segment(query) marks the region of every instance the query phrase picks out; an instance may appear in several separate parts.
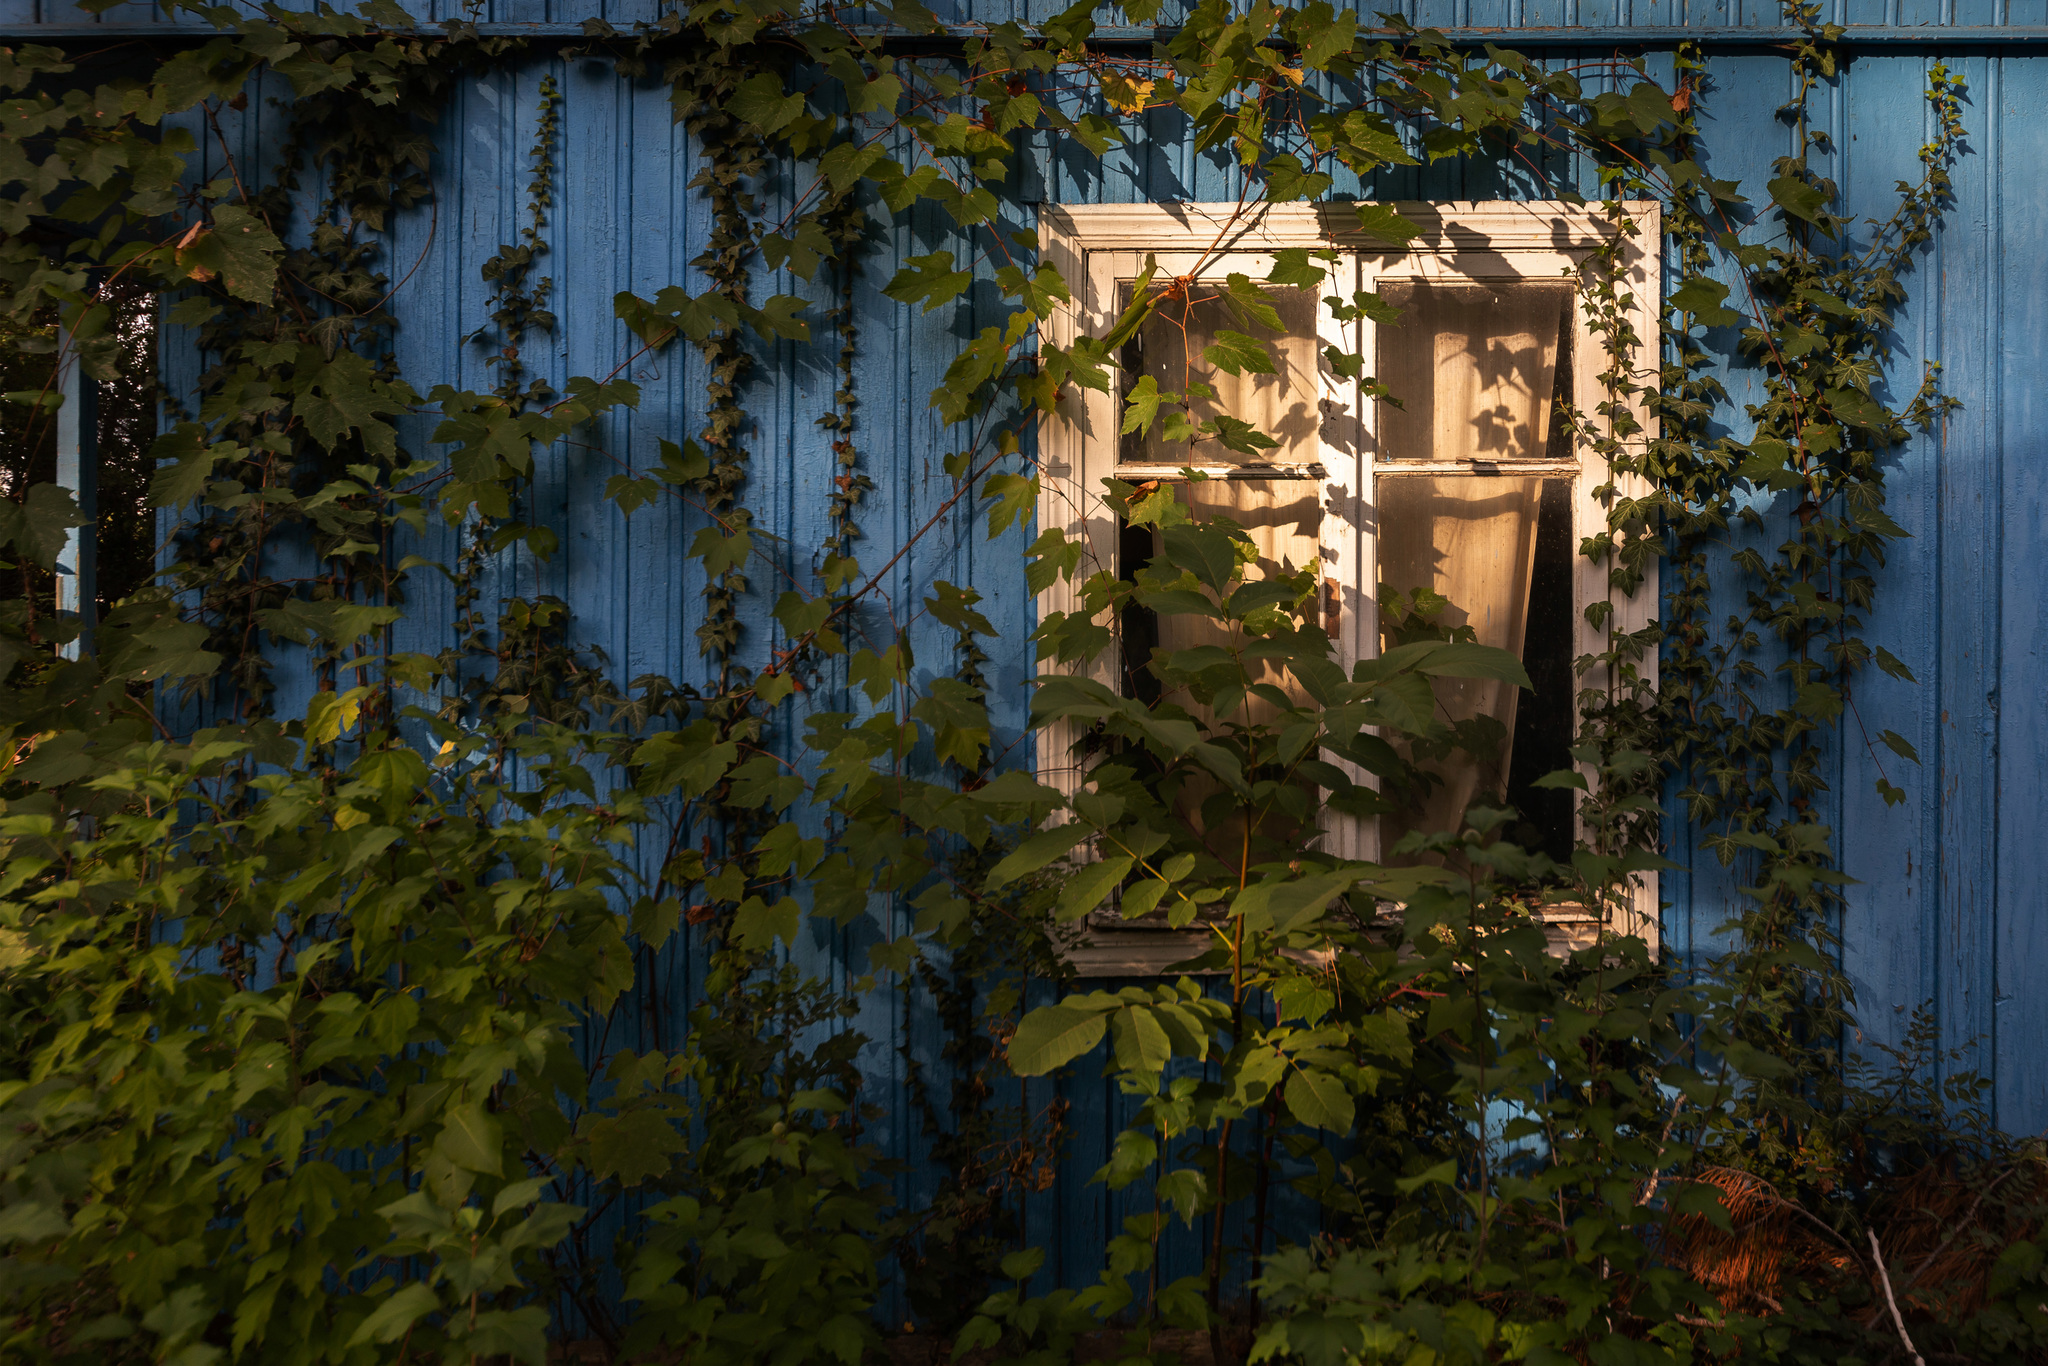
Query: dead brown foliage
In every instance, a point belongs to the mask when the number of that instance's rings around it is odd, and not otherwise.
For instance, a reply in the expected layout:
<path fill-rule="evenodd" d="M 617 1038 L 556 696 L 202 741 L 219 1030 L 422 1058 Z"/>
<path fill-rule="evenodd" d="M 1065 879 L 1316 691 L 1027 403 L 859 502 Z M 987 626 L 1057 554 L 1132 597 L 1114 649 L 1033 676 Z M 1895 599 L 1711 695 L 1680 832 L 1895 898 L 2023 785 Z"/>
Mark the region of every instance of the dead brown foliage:
<path fill-rule="evenodd" d="M 2027 1212 L 2048 1196 L 2048 1161 L 2029 1155 L 1994 1173 L 1964 1172 L 1952 1163 L 1932 1164 L 1888 1182 L 1871 1207 L 1871 1226 L 1884 1255 L 1901 1314 L 1909 1321 L 1959 1322 L 1984 1307 L 1991 1270 L 2005 1248 L 2040 1231 L 2040 1221 Z M 1777 1313 L 1785 1281 L 1853 1276 L 1869 1281 L 1874 1299 L 1862 1317 L 1866 1327 L 1890 1331 L 1881 1282 L 1867 1254 L 1756 1175 L 1716 1166 L 1691 1179 L 1718 1189 L 1730 1220 L 1728 1229 L 1701 1215 L 1675 1216 L 1669 1232 L 1670 1259 L 1719 1295 L 1730 1310 Z"/>

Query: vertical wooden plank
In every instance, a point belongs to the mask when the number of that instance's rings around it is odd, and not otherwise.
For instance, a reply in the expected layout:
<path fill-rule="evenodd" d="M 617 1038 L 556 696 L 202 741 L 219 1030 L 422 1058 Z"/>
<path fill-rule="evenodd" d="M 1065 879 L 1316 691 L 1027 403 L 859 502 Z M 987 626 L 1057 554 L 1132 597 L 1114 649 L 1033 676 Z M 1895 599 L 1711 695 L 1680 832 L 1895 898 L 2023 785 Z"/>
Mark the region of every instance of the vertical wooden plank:
<path fill-rule="evenodd" d="M 1939 778 L 1945 796 L 1941 823 L 1936 993 L 1943 1046 L 1963 1050 L 1963 1066 L 1988 1073 L 1993 1047 L 1993 951 L 1997 925 L 1996 864 L 2000 776 L 1999 756 L 2000 565 L 2003 531 L 1994 347 L 1985 323 L 1999 304 L 1991 284 L 1997 249 L 1999 179 L 1989 158 L 1971 155 L 1955 168 L 1955 205 L 1936 240 L 1933 277 L 1922 286 L 1930 303 L 1938 300 L 1941 322 L 1936 353 L 1951 391 L 1964 405 L 1944 422 L 1938 436 L 1939 481 Z M 1987 59 L 1966 56 L 1950 64 L 1978 91 L 1991 77 Z"/>
<path fill-rule="evenodd" d="M 1770 178 L 1772 161 L 1790 150 L 1790 133 L 1773 112 L 1785 100 L 1787 65 L 1778 55 L 1714 54 L 1705 77 L 1702 145 L 1709 174 L 1740 182 L 1752 208 L 1733 211 L 1729 220 L 1747 242 L 1772 240 L 1783 229 L 1769 214 L 1764 182 Z M 1665 895 L 1685 897 L 1666 914 L 1666 930 L 1674 947 L 1685 945 L 1695 966 L 1729 951 L 1732 946 L 1718 931 L 1743 908 L 1739 888 L 1754 880 L 1746 858 L 1726 867 L 1682 808 L 1674 808 L 1672 860 L 1686 869 Z M 1746 547 L 1771 556 L 1780 538 L 1768 529 L 1771 520 L 1787 515 L 1769 496 L 1748 500 L 1766 520 L 1767 530 L 1758 533 L 1737 522 L 1707 550 L 1708 571 L 1714 582 L 1709 630 L 1746 610 L 1746 598 L 1734 557 Z M 1709 333 L 1709 348 L 1718 360 L 1708 371 L 1722 381 L 1728 395 L 1720 416 L 1738 436 L 1750 430 L 1744 406 L 1762 397 L 1761 375 L 1753 367 L 1736 362 L 1737 334 L 1733 328 Z M 1723 266 L 1715 276 L 1731 286 L 1731 305 L 1743 307 L 1747 296 L 1738 274 Z M 1773 707 L 1783 684 L 1768 682 L 1754 686 Z"/>
<path fill-rule="evenodd" d="M 1920 681 L 1911 684 L 1870 668 L 1855 684 L 1841 735 L 1838 840 L 1842 869 L 1860 881 L 1848 890 L 1841 959 L 1857 997 L 1860 1035 L 1851 1048 L 1876 1061 L 1876 1046 L 1901 1044 L 1909 1011 L 1932 998 L 1933 917 L 1938 899 L 1929 875 L 1938 850 L 1941 789 L 1933 756 L 1939 752 L 1940 735 L 1931 701 L 1943 668 L 1933 628 L 1937 614 L 1936 441 L 1918 433 L 1893 463 L 1887 482 L 1888 511 L 1911 535 L 1890 548 L 1863 635 L 1904 661 Z M 1895 184 L 1919 177 L 1918 149 L 1928 136 L 1924 123 L 1896 116 L 1919 100 L 1927 63 L 1915 55 L 1872 55 L 1860 59 L 1849 69 L 1845 193 L 1848 211 L 1858 219 L 1886 218 L 1896 201 Z M 1936 279 L 1924 266 L 1906 279 L 1908 297 L 1894 320 L 1902 344 L 1886 378 L 1889 401 L 1903 403 L 1917 385 L 1939 319 L 1931 292 Z M 1922 767 L 1907 762 L 1878 740 L 1886 730 L 1898 733 L 1928 760 Z M 1875 790 L 1880 776 L 1907 793 L 1904 803 L 1889 806 Z M 1867 240 L 1868 227 L 1858 230 L 1857 244 Z"/>
<path fill-rule="evenodd" d="M 1997 402 L 1991 444 L 2001 455 L 2000 522 L 2006 541 L 1998 582 L 2002 604 L 1998 696 L 2006 702 L 1999 715 L 1997 917 L 1991 946 L 1996 953 L 1993 1066 L 1997 1082 L 1997 1119 L 2008 1132 L 2025 1135 L 2048 1129 L 2048 971 L 2048 894 L 2035 868 L 2048 839 L 2048 598 L 2039 569 L 2043 528 L 2048 526 L 2048 483 L 2040 456 L 2048 415 L 2038 380 L 2048 303 L 2040 286 L 2039 265 L 2048 246 L 2048 224 L 2038 209 L 2044 165 L 2048 167 L 2048 124 L 2039 115 L 2048 100 L 2048 60 L 2030 54 L 1988 61 L 1971 104 L 1985 131 L 1974 140 L 1999 192 L 1995 289 Z"/>

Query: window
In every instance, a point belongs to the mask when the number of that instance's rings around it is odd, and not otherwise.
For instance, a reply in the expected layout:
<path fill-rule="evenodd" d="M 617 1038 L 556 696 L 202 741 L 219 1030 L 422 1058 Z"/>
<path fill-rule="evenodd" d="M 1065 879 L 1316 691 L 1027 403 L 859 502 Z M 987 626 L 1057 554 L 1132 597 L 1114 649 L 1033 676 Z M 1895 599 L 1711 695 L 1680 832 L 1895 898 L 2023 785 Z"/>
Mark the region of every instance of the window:
<path fill-rule="evenodd" d="M 1155 552 L 1149 529 L 1122 526 L 1100 499 L 1104 477 L 1169 486 L 1192 507 L 1225 514 L 1250 530 L 1267 567 L 1320 566 L 1326 626 L 1344 658 L 1366 657 L 1430 620 L 1520 654 L 1536 688 L 1439 680 L 1438 697 L 1448 719 L 1473 722 L 1499 741 L 1492 761 L 1443 760 L 1431 802 L 1404 820 L 1361 821 L 1330 815 L 1323 845 L 1345 857 L 1374 858 L 1407 827 L 1442 828 L 1483 792 L 1506 797 L 1525 813 L 1522 841 L 1562 852 L 1575 834 L 1572 793 L 1529 788 L 1534 778 L 1569 765 L 1578 691 L 1605 680 L 1574 673 L 1574 660 L 1604 650 L 1607 632 L 1645 625 L 1657 596 L 1650 581 L 1595 627 L 1584 609 L 1609 595 L 1605 571 L 1577 556 L 1580 539 L 1606 528 L 1594 489 L 1604 481 L 1554 414 L 1561 399 L 1594 410 L 1602 358 L 1567 273 L 1614 230 L 1601 209 L 1545 203 L 1401 205 L 1427 231 L 1402 251 L 1359 234 L 1344 206 L 1121 205 L 1044 208 L 1041 245 L 1075 291 L 1072 306 L 1051 323 L 1055 341 L 1105 333 L 1153 262 L 1153 282 L 1184 280 L 1119 356 L 1123 393 L 1146 380 L 1177 391 L 1192 377 L 1217 391 L 1194 416 L 1218 418 L 1227 438 L 1189 444 L 1120 433 L 1123 394 L 1073 390 L 1042 434 L 1043 520 L 1062 519 L 1094 563 L 1129 576 Z M 1228 276 L 1267 280 L 1277 251 L 1298 246 L 1341 253 L 1320 289 L 1263 286 L 1273 373 L 1224 374 L 1200 358 L 1218 331 L 1245 327 L 1217 298 Z M 1155 971 L 1190 951 L 1179 932 L 1100 922 L 1078 965 L 1092 975 Z M 1103 681 L 1146 696 L 1145 655 L 1194 643 L 1182 618 L 1154 621 L 1121 622 L 1122 657 L 1097 662 Z M 1637 336 L 1656 337 L 1655 278 L 1642 246 L 1658 242 L 1655 204 L 1629 204 L 1639 229 L 1624 249 Z M 1370 289 L 1402 313 L 1399 326 L 1341 320 L 1321 299 Z M 1071 758 L 1077 736 L 1055 729 L 1041 736 L 1042 778 L 1072 791 L 1082 779 Z M 1368 400 L 1365 386 L 1334 371 L 1324 350 L 1358 354 L 1400 403 Z M 1041 612 L 1073 610 L 1073 587 L 1062 580 L 1041 595 Z M 1638 928 L 1655 934 L 1655 883 L 1638 896 Z M 1180 471 L 1190 464 L 1208 477 L 1191 483 Z M 1269 444 L 1232 433 L 1263 431 Z"/>

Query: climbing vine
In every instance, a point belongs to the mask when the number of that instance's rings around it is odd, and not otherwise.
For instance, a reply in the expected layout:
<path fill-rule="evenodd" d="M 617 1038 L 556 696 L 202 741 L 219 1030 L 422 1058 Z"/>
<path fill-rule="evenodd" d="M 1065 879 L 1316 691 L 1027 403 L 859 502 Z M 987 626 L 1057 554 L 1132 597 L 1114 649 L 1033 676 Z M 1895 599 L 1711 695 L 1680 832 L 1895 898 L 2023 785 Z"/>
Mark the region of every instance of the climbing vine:
<path fill-rule="evenodd" d="M 1910 742 L 1856 720 L 1858 680 L 1907 668 L 1863 631 L 1897 525 L 1885 511 L 1886 459 L 1951 406 L 1932 370 L 1891 406 L 1893 315 L 1946 209 L 1965 105 L 1950 72 L 1929 70 L 1933 136 L 1888 218 L 1851 223 L 1807 108 L 1836 73 L 1838 29 L 1795 1 L 1787 153 L 1754 204 L 1701 159 L 1713 62 L 1681 46 L 1668 90 L 1639 58 L 1556 64 L 1314 4 L 1124 4 L 1157 38 L 1141 55 L 1085 2 L 1029 27 L 948 28 L 914 0 L 871 13 L 716 0 L 623 30 L 595 17 L 565 50 L 372 1 L 357 12 L 177 8 L 192 24 L 139 71 L 83 41 L 1 48 L 0 273 L 21 336 L 57 315 L 83 356 L 104 353 L 114 281 L 160 295 L 170 396 L 150 495 L 167 531 L 159 581 L 113 608 L 84 660 L 59 656 L 75 628 L 22 597 L 6 604 L 0 947 L 10 1039 L 0 1086 L 0 1337 L 20 1360 L 546 1360 L 550 1342 L 584 1337 L 627 1359 L 860 1362 L 901 1307 L 953 1348 L 1033 1361 L 1207 1350 L 1211 1361 L 1838 1359 L 1934 1342 L 1959 1354 L 2042 1352 L 2039 1153 L 1954 1122 L 1972 1088 L 1870 1087 L 1842 1057 L 1855 1006 L 1835 960 L 1846 879 L 1819 811 L 1823 756 L 1845 736 L 1916 763 Z M 1196 392 L 1113 382 L 1125 341 L 1204 272 L 1144 281 L 1107 332 L 1061 339 L 1049 326 L 1078 290 L 1022 231 L 1030 177 L 1117 154 L 1166 119 L 1237 188 L 1236 222 L 1272 203 L 1315 201 L 1393 248 L 1420 234 L 1385 189 L 1435 165 L 1502 165 L 1611 210 L 1577 293 L 1602 354 L 1599 393 L 1558 415 L 1600 467 L 1609 528 L 1580 549 L 1609 576 L 1572 752 L 1581 837 L 1567 860 L 1518 846 L 1497 803 L 1363 863 L 1317 847 L 1319 812 L 1393 816 L 1432 781 L 1415 757 L 1478 743 L 1434 714 L 1445 679 L 1529 680 L 1515 657 L 1459 639 L 1419 600 L 1376 659 L 1338 659 L 1314 574 L 1257 577 L 1247 536 L 1149 485 L 1086 491 L 1161 550 L 1122 575 L 1039 513 L 1038 437 L 1085 389 L 1123 394 L 1125 430 L 1257 454 L 1275 439 Z M 557 56 L 665 86 L 709 226 L 685 276 L 594 319 L 557 308 L 546 261 L 568 119 Z M 408 350 L 406 290 L 449 225 L 437 125 L 460 87 L 540 67 L 522 223 L 481 267 L 488 313 L 457 324 L 493 383 L 464 389 Z M 565 531 L 535 487 L 593 461 L 619 518 L 660 504 L 681 521 L 696 661 L 625 678 L 585 638 L 577 600 L 539 591 Z M 960 331 L 930 404 L 941 496 L 900 536 L 862 527 L 887 426 L 857 419 L 882 298 Z M 1719 857 L 1749 869 L 1728 955 L 1696 974 L 1660 959 L 1620 914 L 1659 867 L 1667 785 Z M 1049 1265 L 1034 1218 L 1077 1138 L 1049 1077 L 1102 1049 L 1124 1109 L 1093 1176 L 1115 1210 L 1097 1265 Z M 929 572 L 979 522 L 1030 592 L 1071 580 L 1083 607 L 1039 621 L 1030 721 L 1005 733 L 984 596 Z M 815 546 L 757 517 L 764 402 L 799 356 L 830 373 Z M 1068 963 L 1104 909 L 1195 930 L 1188 976 L 1083 993 Z M 914 1118 L 948 1175 L 934 1194 L 904 1195 L 861 1028 L 894 984 Z M 1231 646 L 1154 654 L 1149 699 L 1056 667 L 1104 659 L 1135 610 L 1199 617 Z M 1213 364 L 1270 370 L 1268 290 L 1331 288 L 1327 258 L 1300 250 L 1217 289 L 1243 325 Z M 73 512 L 47 485 L 0 505 L 0 540 L 26 573 L 52 571 Z M 536 339 L 604 329 L 613 363 L 557 382 L 531 361 Z M 1661 252 L 1674 281 L 1646 337 L 1619 265 L 1627 248 Z M 1086 736 L 1080 781 L 1040 783 L 1025 756 L 1055 723 Z M 1557 954 L 1534 912 L 1564 904 L 1603 913 L 1595 943 Z M 1737 421 L 1721 379 L 1730 336 L 1763 385 Z M 1970 1212 L 1922 1257 L 1923 1212 L 1960 1188 Z M 684 376 L 682 412 L 641 406 L 652 366 Z M 1389 400 L 1365 356 L 1331 347 L 1328 364 Z M 1717 1244 L 1732 1218 L 1775 1239 L 1767 1256 Z M 1613 603 L 1650 590 L 1654 624 L 1618 630 Z M 1661 205 L 1662 243 L 1631 242 L 1637 200 Z M 1399 326 L 1372 294 L 1323 306 Z M 1582 185 L 1544 178 L 1556 152 L 1590 167 Z M 952 658 L 918 660 L 927 618 Z"/>

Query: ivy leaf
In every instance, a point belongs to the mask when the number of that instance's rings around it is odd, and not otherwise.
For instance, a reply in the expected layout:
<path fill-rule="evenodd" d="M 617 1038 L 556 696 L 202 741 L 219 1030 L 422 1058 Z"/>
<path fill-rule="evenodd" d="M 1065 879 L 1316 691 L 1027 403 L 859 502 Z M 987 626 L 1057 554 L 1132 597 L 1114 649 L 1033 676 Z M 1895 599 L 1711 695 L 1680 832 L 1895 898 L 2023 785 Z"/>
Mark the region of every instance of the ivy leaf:
<path fill-rule="evenodd" d="M 11 545 L 21 554 L 45 569 L 55 569 L 70 530 L 85 525 L 71 491 L 58 484 L 40 483 L 31 486 L 22 502 L 0 499 L 0 547 Z"/>
<path fill-rule="evenodd" d="M 1021 1077 L 1042 1076 L 1089 1052 L 1102 1040 L 1107 1028 L 1104 1013 L 1062 1005 L 1053 1005 L 1032 1010 L 1022 1019 L 1009 1045 L 1008 1054 L 1012 1070 Z"/>
<path fill-rule="evenodd" d="M 648 1179 L 665 1175 L 672 1166 L 672 1154 L 689 1150 L 689 1143 L 674 1125 L 653 1109 L 635 1109 L 612 1117 L 586 1116 L 578 1128 L 578 1136 L 587 1142 L 589 1168 L 599 1180 L 615 1178 L 624 1186 L 632 1187 Z"/>
<path fill-rule="evenodd" d="M 1036 509 L 1041 487 L 1037 477 L 1008 472 L 991 475 L 984 484 L 984 495 L 995 500 L 989 511 L 988 534 L 993 539 L 1012 525 L 1026 526 Z"/>
<path fill-rule="evenodd" d="M 804 102 L 802 94 L 785 94 L 780 77 L 763 71 L 740 84 L 724 105 L 725 113 L 742 122 L 751 124 L 771 134 L 784 128 L 802 113 Z"/>
<path fill-rule="evenodd" d="M 395 452 L 396 431 L 379 419 L 379 415 L 396 411 L 368 358 L 351 351 L 339 351 L 330 359 L 323 358 L 317 346 L 300 347 L 295 385 L 299 392 L 292 411 L 315 441 L 331 452 L 350 431 L 357 431 L 365 448 L 388 457 Z"/>
<path fill-rule="evenodd" d="M 1851 388 L 1831 389 L 1824 391 L 1829 408 L 1839 420 L 1867 430 L 1882 432 L 1891 426 L 1891 416 L 1881 405 L 1859 390 Z"/>
<path fill-rule="evenodd" d="M 715 523 L 698 529 L 687 557 L 703 560 L 706 574 L 714 580 L 745 564 L 752 552 L 751 533 L 744 527 L 738 527 L 729 532 Z"/>
<path fill-rule="evenodd" d="M 906 257 L 904 266 L 883 289 L 885 296 L 906 304 L 923 300 L 926 314 L 958 297 L 972 282 L 971 271 L 955 270 L 953 253 L 948 249 L 923 256 Z"/>
<path fill-rule="evenodd" d="M 834 253 L 821 224 L 814 219 L 807 219 L 799 225 L 793 238 L 770 233 L 763 236 L 759 247 L 763 260 L 772 270 L 786 265 L 792 273 L 805 280 L 811 279 L 821 261 Z"/>
<path fill-rule="evenodd" d="M 1220 329 L 1215 333 L 1216 341 L 1204 349 L 1203 358 L 1225 373 L 1236 376 L 1248 370 L 1260 373 L 1276 373 L 1276 367 L 1269 352 L 1258 340 L 1246 334 L 1226 329 Z"/>
<path fill-rule="evenodd" d="M 1267 278 L 1268 283 L 1316 289 L 1327 277 L 1327 269 L 1311 262 L 1308 248 L 1282 248 L 1275 253 L 1273 266 Z"/>
<path fill-rule="evenodd" d="M 660 484 L 652 477 L 618 474 L 610 477 L 605 484 L 604 497 L 617 504 L 622 514 L 628 516 L 639 508 L 656 502 L 660 496 Z"/>
<path fill-rule="evenodd" d="M 761 308 L 742 307 L 741 312 L 750 327 L 766 341 L 779 337 L 798 342 L 807 342 L 810 338 L 808 324 L 797 317 L 808 305 L 806 300 L 794 295 L 777 295 L 767 300 Z"/>
<path fill-rule="evenodd" d="M 1224 414 L 1219 414 L 1207 426 L 1211 426 L 1217 440 L 1227 449 L 1255 457 L 1265 450 L 1277 448 L 1280 442 L 1262 432 L 1252 423 Z"/>
<path fill-rule="evenodd" d="M 214 210 L 212 227 L 196 226 L 174 250 L 177 268 L 187 276 L 202 283 L 219 275 L 230 295 L 259 305 L 271 302 L 282 243 L 254 211 L 240 206 L 222 205 Z"/>
<path fill-rule="evenodd" d="M 1879 737 L 1890 749 L 1901 757 L 1915 764 L 1919 764 L 1920 760 L 1916 747 L 1895 731 L 1887 729 L 1881 732 Z"/>
<path fill-rule="evenodd" d="M 1062 575 L 1070 579 L 1078 567 L 1084 548 L 1082 542 L 1069 538 L 1063 528 L 1049 527 L 1043 530 L 1026 552 L 1029 557 L 1026 567 L 1027 588 L 1034 594 L 1041 593 Z"/>
<path fill-rule="evenodd" d="M 1798 176 L 1781 176 L 1768 182 L 1767 189 L 1773 202 L 1790 215 L 1826 230 L 1826 225 L 1821 222 L 1821 215 L 1828 203 L 1828 196 L 1819 188 Z"/>
<path fill-rule="evenodd" d="M 1689 279 L 1669 296 L 1668 302 L 1675 310 L 1692 313 L 1702 325 L 1710 327 L 1732 327 L 1741 321 L 1741 315 L 1724 305 L 1730 289 L 1724 283 L 1696 276 Z"/>
<path fill-rule="evenodd" d="M 1880 669 L 1889 676 L 1908 682 L 1917 682 L 1916 677 L 1911 669 L 1887 649 L 1881 646 L 1874 651 L 1875 661 Z"/>
<path fill-rule="evenodd" d="M 756 951 L 768 951 L 778 940 L 793 947 L 797 941 L 800 925 L 800 908 L 794 899 L 785 896 L 770 906 L 762 897 L 748 897 L 735 912 L 733 927 L 735 940 L 743 948 Z"/>
<path fill-rule="evenodd" d="M 1844 704 L 1840 690 L 1826 683 L 1817 681 L 1810 681 L 1799 688 L 1792 708 L 1796 713 L 1822 721 L 1833 720 L 1842 713 Z"/>
<path fill-rule="evenodd" d="M 1355 208 L 1359 226 L 1370 236 L 1398 247 L 1406 247 L 1409 242 L 1422 235 L 1425 229 L 1401 215 L 1393 205 L 1380 203 L 1361 203 Z"/>
<path fill-rule="evenodd" d="M 1334 343 L 1324 348 L 1323 355 L 1333 372 L 1342 378 L 1355 380 L 1363 377 L 1365 361 L 1362 353 L 1345 351 Z"/>
<path fill-rule="evenodd" d="M 664 440 L 659 443 L 660 467 L 652 472 L 653 477 L 668 483 L 686 486 L 709 476 L 712 462 L 695 440 L 686 441 L 680 447 L 674 442 Z"/>
<path fill-rule="evenodd" d="M 1135 432 L 1149 434 L 1161 406 L 1170 396 L 1161 394 L 1154 376 L 1147 374 L 1140 377 L 1127 396 L 1125 416 L 1120 431 L 1127 436 Z"/>
<path fill-rule="evenodd" d="M 244 448 L 232 442 L 207 444 L 203 427 L 196 423 L 184 422 L 157 437 L 151 448 L 151 458 L 159 463 L 151 477 L 148 493 L 149 505 L 156 508 L 175 508 L 193 501 L 205 492 L 214 470 L 221 462 L 244 455 Z"/>
<path fill-rule="evenodd" d="M 782 625 L 789 639 L 799 639 L 819 629 L 830 617 L 834 609 L 833 600 L 826 596 L 808 597 L 793 589 L 780 594 L 772 615 Z"/>
<path fill-rule="evenodd" d="M 1356 1120 L 1355 1102 L 1339 1078 L 1321 1070 L 1297 1066 L 1283 1090 L 1287 1107 L 1298 1122 L 1340 1134 L 1349 1133 Z"/>

